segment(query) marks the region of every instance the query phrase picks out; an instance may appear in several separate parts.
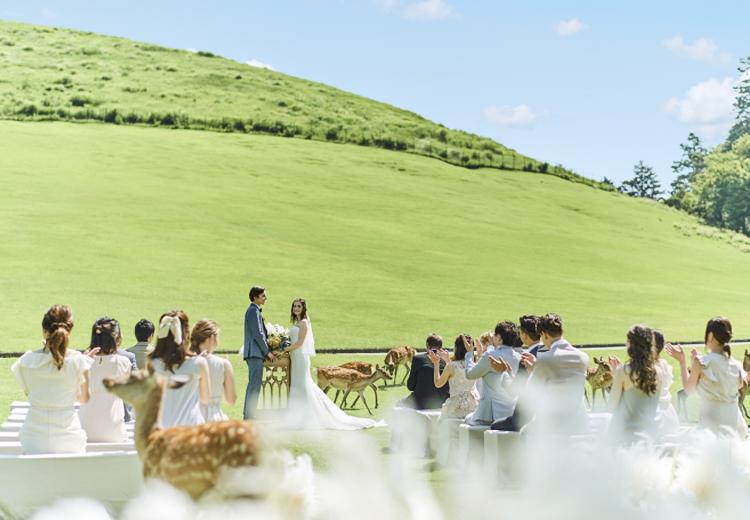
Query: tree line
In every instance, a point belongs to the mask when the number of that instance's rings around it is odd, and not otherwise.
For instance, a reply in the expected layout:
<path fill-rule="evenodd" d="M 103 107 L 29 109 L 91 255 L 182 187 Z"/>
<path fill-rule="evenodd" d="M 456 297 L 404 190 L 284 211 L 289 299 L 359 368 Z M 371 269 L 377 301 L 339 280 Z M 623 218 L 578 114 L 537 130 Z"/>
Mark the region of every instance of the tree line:
<path fill-rule="evenodd" d="M 654 199 L 697 216 L 709 224 L 750 235 L 750 56 L 740 60 L 738 69 L 740 78 L 735 86 L 736 98 L 734 103 L 736 118 L 725 142 L 710 150 L 705 147 L 697 135 L 690 133 L 686 141 L 680 145 L 682 155 L 673 162 L 671 169 L 675 175 L 668 192 L 663 189 L 653 168 L 641 161 L 634 166 L 632 178 L 617 186 L 607 178 L 603 180 L 623 193 L 635 197 Z"/>

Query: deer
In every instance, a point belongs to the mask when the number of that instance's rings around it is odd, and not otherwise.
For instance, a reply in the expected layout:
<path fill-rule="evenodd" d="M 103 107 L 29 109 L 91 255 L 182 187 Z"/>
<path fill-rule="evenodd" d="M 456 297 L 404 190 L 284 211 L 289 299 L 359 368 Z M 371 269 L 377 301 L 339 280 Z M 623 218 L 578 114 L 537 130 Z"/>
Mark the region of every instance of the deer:
<path fill-rule="evenodd" d="M 214 487 L 223 469 L 258 465 L 262 448 L 260 435 L 255 423 L 237 420 L 207 423 L 199 426 L 162 428 L 158 425 L 158 420 L 164 388 L 178 388 L 186 383 L 175 378 L 168 379 L 155 375 L 150 363 L 147 369 L 132 372 L 130 376 L 122 379 L 104 378 L 103 384 L 107 390 L 132 405 L 136 413 L 136 422 L 134 432 L 135 446 L 143 466 L 143 478 L 158 478 L 187 493 L 196 500 Z"/>
<path fill-rule="evenodd" d="M 338 365 L 342 368 L 346 368 L 355 370 L 361 373 L 366 375 L 370 375 L 375 372 L 372 363 L 361 361 L 353 361 Z"/>
<path fill-rule="evenodd" d="M 351 392 L 356 392 L 364 404 L 369 414 L 373 414 L 364 396 L 364 391 L 380 379 L 386 379 L 390 378 L 390 374 L 385 370 L 376 365 L 374 373 L 368 376 L 355 370 L 338 367 L 318 367 L 318 384 L 321 389 L 325 390 L 332 387 L 337 390 L 336 399 L 338 396 L 339 392 L 344 392 L 341 402 L 342 409 L 346 407 L 346 400 Z"/>
<path fill-rule="evenodd" d="M 392 348 L 386 355 L 384 362 L 385 367 L 392 373 L 392 378 L 395 384 L 399 366 L 403 364 L 406 366 L 406 374 L 403 378 L 400 384 L 403 385 L 407 378 L 411 367 L 411 363 L 416 353 L 416 349 L 410 346 L 401 346 Z"/>
<path fill-rule="evenodd" d="M 610 391 L 613 383 L 613 377 L 612 370 L 608 363 L 602 358 L 593 357 L 593 360 L 596 366 L 587 368 L 586 379 L 591 387 L 592 392 L 590 404 L 589 401 L 588 393 L 585 389 L 585 397 L 588 404 L 594 409 L 596 393 L 599 389 L 606 404 L 607 400 L 606 393 Z"/>

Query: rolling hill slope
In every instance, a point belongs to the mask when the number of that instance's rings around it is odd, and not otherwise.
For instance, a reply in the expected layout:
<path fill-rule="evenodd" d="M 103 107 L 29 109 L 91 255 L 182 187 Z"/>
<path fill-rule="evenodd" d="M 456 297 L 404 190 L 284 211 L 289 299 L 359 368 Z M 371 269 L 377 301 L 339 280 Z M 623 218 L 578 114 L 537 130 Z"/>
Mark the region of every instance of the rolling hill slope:
<path fill-rule="evenodd" d="M 317 83 L 269 70 L 259 69 L 205 52 L 191 52 L 77 31 L 0 21 L 0 117 L 7 119 L 98 121 L 112 123 L 216 130 L 224 132 L 259 133 L 376 147 L 425 155 L 465 167 L 487 167 L 547 173 L 606 189 L 610 188 L 560 167 L 532 159 L 489 139 L 438 125 L 416 114 Z"/>
<path fill-rule="evenodd" d="M 270 291 L 266 319 L 286 323 L 292 297 L 307 297 L 320 346 L 384 346 L 402 343 L 421 344 L 427 333 L 437 330 L 449 340 L 462 330 L 478 334 L 499 320 L 530 312 L 558 311 L 565 317 L 571 341 L 621 341 L 629 325 L 643 321 L 663 328 L 670 338 L 700 338 L 706 317 L 722 313 L 733 318 L 737 336 L 750 336 L 747 296 L 750 268 L 747 243 L 699 226 L 694 219 L 658 204 L 624 197 L 545 175 L 460 168 L 420 156 L 358 146 L 265 136 L 107 125 L 0 121 L 0 170 L 5 194 L 0 209 L 0 322 L 2 350 L 21 350 L 38 346 L 42 313 L 53 302 L 69 302 L 76 313 L 75 345 L 86 345 L 90 324 L 102 313 L 120 318 L 129 343 L 134 322 L 175 307 L 184 308 L 194 321 L 209 316 L 222 326 L 222 348 L 238 348 L 249 283 L 264 283 Z"/>

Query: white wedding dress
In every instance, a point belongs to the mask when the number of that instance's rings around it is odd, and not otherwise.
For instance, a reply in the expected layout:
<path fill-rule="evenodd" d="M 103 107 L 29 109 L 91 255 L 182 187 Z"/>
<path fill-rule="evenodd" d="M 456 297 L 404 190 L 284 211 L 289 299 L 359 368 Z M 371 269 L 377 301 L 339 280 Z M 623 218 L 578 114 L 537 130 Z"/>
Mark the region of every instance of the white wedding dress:
<path fill-rule="evenodd" d="M 371 419 L 353 417 L 342 411 L 314 382 L 310 372 L 310 357 L 315 355 L 314 340 L 311 323 L 307 320 L 307 333 L 302 346 L 290 352 L 291 370 L 291 382 L 286 421 L 286 426 L 295 429 L 304 429 L 355 430 L 380 426 L 385 426 L 382 421 L 378 422 Z M 300 328 L 295 324 L 290 330 L 290 338 L 293 345 L 299 339 Z"/>

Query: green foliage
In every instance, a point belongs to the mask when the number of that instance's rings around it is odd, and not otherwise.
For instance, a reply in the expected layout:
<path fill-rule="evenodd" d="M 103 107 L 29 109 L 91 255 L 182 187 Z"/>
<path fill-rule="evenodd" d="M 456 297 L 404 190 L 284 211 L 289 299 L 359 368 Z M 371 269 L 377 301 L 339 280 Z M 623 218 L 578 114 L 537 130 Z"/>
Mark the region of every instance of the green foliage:
<path fill-rule="evenodd" d="M 689 209 L 685 204 L 686 195 L 690 191 L 695 179 L 705 168 L 705 157 L 708 151 L 702 144 L 699 137 L 691 132 L 688 136 L 686 143 L 679 144 L 682 151 L 682 157 L 678 160 L 673 162 L 672 167 L 672 171 L 676 176 L 671 185 L 671 191 L 670 196 L 666 203 L 671 206 L 683 209 Z"/>
<path fill-rule="evenodd" d="M 215 318 L 222 328 L 222 349 L 237 349 L 242 340 L 242 318 L 249 284 L 260 282 L 269 288 L 267 320 L 286 324 L 291 299 L 305 296 L 316 324 L 316 340 L 321 347 L 383 347 L 406 343 L 419 346 L 433 329 L 448 337 L 461 331 L 483 331 L 499 320 L 533 312 L 560 312 L 572 342 L 621 341 L 630 324 L 643 322 L 660 326 L 672 337 L 699 338 L 706 318 L 716 313 L 716 301 L 733 320 L 738 338 L 750 336 L 745 286 L 750 282 L 750 263 L 733 234 L 704 235 L 696 219 L 662 205 L 589 188 L 548 175 L 508 172 L 471 171 L 412 153 L 396 153 L 370 147 L 248 134 L 189 131 L 162 125 L 163 120 L 181 126 L 180 112 L 152 112 L 141 126 L 0 121 L 3 150 L 0 167 L 7 196 L 0 207 L 3 267 L 0 273 L 0 314 L 3 318 L 3 351 L 37 348 L 41 312 L 54 302 L 70 303 L 76 315 L 73 346 L 85 346 L 93 319 L 107 312 L 122 321 L 126 344 L 132 342 L 132 325 L 143 316 L 156 320 L 161 312 L 179 305 L 192 319 Z M 71 114 L 101 115 L 101 108 L 67 106 Z M 110 116 L 127 120 L 132 113 L 117 111 Z M 492 283 L 503 285 L 500 300 Z M 729 265 L 733 276 L 720 274 Z"/>
<path fill-rule="evenodd" d="M 644 198 L 657 199 L 662 192 L 660 183 L 654 170 L 649 166 L 644 164 L 643 161 L 639 161 L 634 167 L 634 178 L 624 181 L 620 186 L 619 191 L 631 196 Z"/>
<path fill-rule="evenodd" d="M 0 21 L 0 41 L 8 46 L 0 61 L 4 81 L 0 82 L 0 119 L 66 119 L 76 121 L 94 120 L 107 123 L 173 126 L 223 132 L 258 133 L 375 147 L 424 155 L 469 168 L 486 167 L 544 173 L 596 187 L 607 187 L 558 165 L 554 167 L 525 156 L 489 139 L 465 132 L 448 129 L 410 112 L 326 86 L 273 71 L 251 67 L 204 51 L 195 53 L 176 51 L 164 47 L 64 29 L 44 32 L 31 25 Z M 77 102 L 60 96 L 45 106 L 42 102 L 46 92 L 74 91 Z M 100 103 L 79 103 L 86 99 L 98 99 Z M 26 47 L 33 47 L 34 52 L 21 51 Z M 34 106 L 36 110 L 18 108 Z"/>
<path fill-rule="evenodd" d="M 738 67 L 739 79 L 735 87 L 736 95 L 734 104 L 736 111 L 736 118 L 735 123 L 729 133 L 728 140 L 730 144 L 735 142 L 742 136 L 750 133 L 750 56 L 741 59 Z"/>

